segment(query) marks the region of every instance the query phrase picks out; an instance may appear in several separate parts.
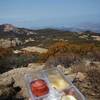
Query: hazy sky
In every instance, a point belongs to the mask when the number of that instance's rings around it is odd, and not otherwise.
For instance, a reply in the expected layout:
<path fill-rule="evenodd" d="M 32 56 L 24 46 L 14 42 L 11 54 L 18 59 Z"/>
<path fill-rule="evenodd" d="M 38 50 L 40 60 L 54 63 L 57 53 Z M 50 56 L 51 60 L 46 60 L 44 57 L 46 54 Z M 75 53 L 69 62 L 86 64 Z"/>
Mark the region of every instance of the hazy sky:
<path fill-rule="evenodd" d="M 59 26 L 63 26 L 68 27 L 73 26 L 84 23 L 100 23 L 100 0 L 0 0 L 0 24 L 6 23 L 10 23 L 18 26 L 25 27 L 40 27 Z"/>

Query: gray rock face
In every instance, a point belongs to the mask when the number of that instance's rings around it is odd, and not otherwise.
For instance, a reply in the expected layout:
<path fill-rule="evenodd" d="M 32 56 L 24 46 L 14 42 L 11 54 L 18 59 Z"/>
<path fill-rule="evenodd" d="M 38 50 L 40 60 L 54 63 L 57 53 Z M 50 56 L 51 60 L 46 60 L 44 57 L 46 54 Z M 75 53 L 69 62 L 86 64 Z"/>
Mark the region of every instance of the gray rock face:
<path fill-rule="evenodd" d="M 11 38 L 5 39 L 1 38 L 0 41 L 0 47 L 6 48 L 14 46 L 13 47 L 15 47 L 17 45 L 19 45 L 23 43 L 17 38 L 9 39 Z"/>
<path fill-rule="evenodd" d="M 14 69 L 1 75 L 0 76 L 0 97 L 5 96 L 3 97 L 8 97 L 9 98 L 14 97 L 14 99 L 15 100 L 21 100 L 22 97 L 26 99 L 24 100 L 27 100 L 29 97 L 25 82 L 24 78 L 25 74 L 33 74 L 34 76 L 34 71 L 39 70 L 41 70 L 39 68 L 41 67 L 36 66 L 37 68 L 36 69 L 30 68 L 20 68 Z M 15 99 L 16 98 L 17 98 L 20 97 L 20 99 Z M 7 100 L 9 99 L 5 99 L 3 100 Z"/>
<path fill-rule="evenodd" d="M 4 31 L 4 32 L 8 32 L 14 30 L 15 28 L 13 25 L 9 24 L 2 24 L 4 25 L 0 25 L 0 29 Z"/>
<path fill-rule="evenodd" d="M 14 86 L 15 81 L 14 80 L 13 78 L 7 78 L 9 79 L 0 77 L 0 100 L 17 100 L 17 93 L 22 89 L 20 87 L 16 86 Z"/>

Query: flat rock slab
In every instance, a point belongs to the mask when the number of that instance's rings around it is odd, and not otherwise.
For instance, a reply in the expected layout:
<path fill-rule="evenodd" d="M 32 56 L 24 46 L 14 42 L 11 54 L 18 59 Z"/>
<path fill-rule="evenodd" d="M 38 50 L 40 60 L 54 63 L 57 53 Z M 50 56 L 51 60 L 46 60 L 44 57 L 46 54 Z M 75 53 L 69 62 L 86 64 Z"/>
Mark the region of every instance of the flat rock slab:
<path fill-rule="evenodd" d="M 34 72 L 40 70 L 38 69 L 35 70 L 31 68 L 16 68 L 18 69 L 14 69 L 5 73 L 1 75 L 0 76 L 0 85 L 4 85 L 5 87 L 9 86 L 7 85 L 10 84 L 12 80 L 12 77 L 15 81 L 15 84 L 13 85 L 21 87 L 22 91 L 21 92 L 22 96 L 27 97 L 28 97 L 28 92 L 26 87 L 25 80 L 24 78 L 25 74 L 30 74 L 34 75 Z"/>

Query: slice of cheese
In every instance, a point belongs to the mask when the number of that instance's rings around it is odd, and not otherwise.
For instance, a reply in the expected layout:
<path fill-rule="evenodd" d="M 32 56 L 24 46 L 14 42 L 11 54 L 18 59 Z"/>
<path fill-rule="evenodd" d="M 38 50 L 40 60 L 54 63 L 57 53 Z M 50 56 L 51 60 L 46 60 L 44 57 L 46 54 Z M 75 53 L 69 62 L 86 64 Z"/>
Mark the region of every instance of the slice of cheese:
<path fill-rule="evenodd" d="M 52 87 L 53 87 L 60 91 L 61 90 L 62 90 L 68 87 L 69 85 L 67 82 L 62 79 L 55 79 L 52 83 Z"/>
<path fill-rule="evenodd" d="M 60 91 L 65 89 L 70 86 L 69 85 L 60 75 L 58 75 L 54 76 L 56 75 L 50 75 L 49 78 L 50 82 L 52 87 L 55 88 Z"/>

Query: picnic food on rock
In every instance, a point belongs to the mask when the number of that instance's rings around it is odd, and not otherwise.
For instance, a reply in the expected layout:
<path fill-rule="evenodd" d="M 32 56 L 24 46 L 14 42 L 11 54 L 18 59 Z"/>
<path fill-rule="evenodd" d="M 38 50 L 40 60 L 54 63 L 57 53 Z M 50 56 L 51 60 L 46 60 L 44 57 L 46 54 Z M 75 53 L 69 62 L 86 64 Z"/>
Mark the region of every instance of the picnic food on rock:
<path fill-rule="evenodd" d="M 25 80 L 27 84 L 27 87 L 29 91 L 30 96 L 28 97 L 31 97 L 32 100 L 85 100 L 83 95 L 79 92 L 77 88 L 71 83 L 67 77 L 65 78 L 63 74 L 57 69 L 51 69 L 53 70 L 48 70 L 40 71 L 34 74 L 35 75 L 30 74 L 25 76 Z"/>

